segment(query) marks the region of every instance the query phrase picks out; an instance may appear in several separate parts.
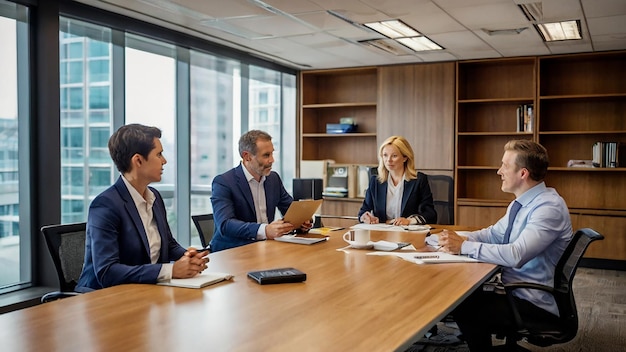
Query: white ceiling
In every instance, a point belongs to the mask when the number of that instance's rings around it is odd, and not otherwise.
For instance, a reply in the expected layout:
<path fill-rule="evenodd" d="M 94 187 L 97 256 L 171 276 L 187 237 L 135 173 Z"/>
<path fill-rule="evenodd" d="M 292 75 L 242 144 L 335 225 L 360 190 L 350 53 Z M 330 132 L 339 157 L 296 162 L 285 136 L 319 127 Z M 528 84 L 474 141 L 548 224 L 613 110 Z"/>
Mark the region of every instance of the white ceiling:
<path fill-rule="evenodd" d="M 583 40 L 544 43 L 536 30 L 517 5 L 523 3 L 530 3 L 534 0 L 215 0 L 76 0 L 83 3 L 173 29 L 244 51 L 263 58 L 297 69 L 315 69 L 505 57 L 603 51 L 626 49 L 626 0 L 544 0 L 541 4 L 543 18 L 537 22 L 549 22 L 563 20 L 581 20 Z M 408 54 L 398 56 L 358 43 L 362 40 L 380 38 L 379 34 L 354 24 L 389 19 L 400 19 L 442 46 L 445 50 Z M 488 35 L 485 30 L 526 28 L 517 35 Z M 355 23 L 351 24 L 329 13 L 330 11 Z"/>

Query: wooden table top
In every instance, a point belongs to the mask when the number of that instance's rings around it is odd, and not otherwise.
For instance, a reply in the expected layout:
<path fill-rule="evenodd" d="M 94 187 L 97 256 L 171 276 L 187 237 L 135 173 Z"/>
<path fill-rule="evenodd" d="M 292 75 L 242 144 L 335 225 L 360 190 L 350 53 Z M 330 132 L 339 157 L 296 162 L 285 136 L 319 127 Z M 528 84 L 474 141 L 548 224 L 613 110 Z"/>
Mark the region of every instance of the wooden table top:
<path fill-rule="evenodd" d="M 209 270 L 234 274 L 234 280 L 198 289 L 192 289 L 136 284 L 117 286 L 70 298 L 0 315 L 0 339 L 3 351 L 80 351 L 89 350 L 112 351 L 177 351 L 191 349 L 217 351 L 380 351 L 403 350 L 419 338 L 495 271 L 496 265 L 481 263 L 457 263 L 417 265 L 393 256 L 366 256 L 367 250 L 336 250 L 347 245 L 342 239 L 343 230 L 331 234 L 329 241 L 311 245 L 304 245 L 267 241 L 210 254 Z M 248 271 L 293 266 L 307 274 L 307 282 L 261 286 L 246 277 Z M 415 235 L 410 232 L 372 232 L 372 240 L 382 239 L 415 243 Z"/>

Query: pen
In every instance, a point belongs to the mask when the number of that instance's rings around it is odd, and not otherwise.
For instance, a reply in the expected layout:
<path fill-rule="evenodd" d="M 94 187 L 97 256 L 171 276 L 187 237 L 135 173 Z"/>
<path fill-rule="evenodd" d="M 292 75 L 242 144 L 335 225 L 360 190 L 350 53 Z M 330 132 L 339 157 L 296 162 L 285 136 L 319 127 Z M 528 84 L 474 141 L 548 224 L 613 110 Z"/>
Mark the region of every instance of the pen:
<path fill-rule="evenodd" d="M 440 257 L 437 255 L 418 255 L 413 257 L 416 259 L 437 259 Z"/>

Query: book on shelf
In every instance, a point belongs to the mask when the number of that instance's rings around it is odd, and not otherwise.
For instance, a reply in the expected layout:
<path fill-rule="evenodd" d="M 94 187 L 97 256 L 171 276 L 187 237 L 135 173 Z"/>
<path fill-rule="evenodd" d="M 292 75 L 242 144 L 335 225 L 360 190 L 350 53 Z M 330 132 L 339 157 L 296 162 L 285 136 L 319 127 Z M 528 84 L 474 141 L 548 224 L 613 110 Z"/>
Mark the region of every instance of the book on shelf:
<path fill-rule="evenodd" d="M 607 168 L 626 167 L 626 144 L 619 142 L 612 142 L 598 141 L 593 144 L 592 149 L 592 164 L 594 167 Z"/>
<path fill-rule="evenodd" d="M 523 104 L 518 106 L 516 113 L 517 113 L 517 132 L 532 132 L 534 125 L 534 111 L 533 104 Z"/>

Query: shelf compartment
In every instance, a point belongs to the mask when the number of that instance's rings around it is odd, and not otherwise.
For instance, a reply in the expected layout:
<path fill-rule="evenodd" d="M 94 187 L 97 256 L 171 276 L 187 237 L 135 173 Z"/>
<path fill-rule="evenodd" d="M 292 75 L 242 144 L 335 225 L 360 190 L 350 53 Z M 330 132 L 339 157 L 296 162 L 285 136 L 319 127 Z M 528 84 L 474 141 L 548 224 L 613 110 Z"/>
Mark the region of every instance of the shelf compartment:
<path fill-rule="evenodd" d="M 486 103 L 482 102 L 478 103 L 458 103 L 458 133 L 469 132 L 507 132 L 511 133 L 517 131 L 517 109 L 520 105 L 527 104 L 532 104 L 533 100 L 515 100 Z"/>
<path fill-rule="evenodd" d="M 377 101 L 377 68 L 363 68 L 361 69 L 329 70 L 330 71 L 304 71 L 301 76 L 302 82 L 302 102 L 303 106 L 315 104 L 324 104 L 373 102 Z"/>
<path fill-rule="evenodd" d="M 626 60 L 626 52 L 618 52 L 614 53 L 597 53 L 591 54 L 565 55 L 554 57 L 539 57 L 540 83 L 540 96 L 616 94 L 626 93 L 626 71 L 624 67 Z"/>
<path fill-rule="evenodd" d="M 503 202 L 508 203 L 514 199 L 514 194 L 506 193 L 501 190 L 501 178 L 497 173 L 497 169 L 458 169 L 456 178 L 457 182 L 457 196 L 459 201 L 465 198 L 476 199 L 481 199 L 484 203 Z"/>
<path fill-rule="evenodd" d="M 458 70 L 457 97 L 459 101 L 474 99 L 503 99 L 521 97 L 535 97 L 536 58 L 516 58 L 514 59 L 480 60 L 458 63 Z"/>
<path fill-rule="evenodd" d="M 548 151 L 551 167 L 566 167 L 569 160 L 592 160 L 592 147 L 594 143 L 599 141 L 612 142 L 626 142 L 626 134 L 612 133 L 590 134 L 570 133 L 572 134 L 539 134 L 539 143 L 543 145 Z"/>
<path fill-rule="evenodd" d="M 341 117 L 353 117 L 358 126 L 356 131 L 364 133 L 376 133 L 376 105 L 362 105 L 343 105 L 339 106 L 335 105 L 321 108 L 304 108 L 302 111 L 303 115 L 302 122 L 302 134 L 319 133 L 326 133 L 326 124 L 334 124 L 339 123 Z"/>
<path fill-rule="evenodd" d="M 540 100 L 540 107 L 539 130 L 542 132 L 553 131 L 626 131 L 626 119 L 624 115 L 626 111 L 626 94 L 625 96 L 596 99 L 576 99 Z"/>
<path fill-rule="evenodd" d="M 485 166 L 483 167 L 494 166 L 499 169 L 504 151 L 504 146 L 509 140 L 518 139 L 526 139 L 531 140 L 534 135 L 526 133 L 513 134 L 493 135 L 474 134 L 470 135 L 457 135 L 457 166 Z"/>
<path fill-rule="evenodd" d="M 613 168 L 614 172 L 571 172 L 556 170 L 549 170 L 546 177 L 546 186 L 555 188 L 559 194 L 563 197 L 569 208 L 594 209 L 611 211 L 624 210 L 623 201 L 623 197 L 618 195 L 626 194 L 625 170 Z"/>
<path fill-rule="evenodd" d="M 490 201 L 483 204 L 462 205 L 460 199 L 455 216 L 456 223 L 473 227 L 484 228 L 496 223 L 501 218 L 506 214 L 506 208 L 509 202 L 501 202 L 502 205 L 498 205 Z"/>
<path fill-rule="evenodd" d="M 302 160 L 318 160 L 329 159 L 333 160 L 337 163 L 364 164 L 377 164 L 376 154 L 377 156 L 376 136 L 374 133 L 367 136 L 359 136 L 351 137 L 352 134 L 341 134 L 341 138 L 330 138 L 326 135 L 317 137 L 302 137 Z"/>

